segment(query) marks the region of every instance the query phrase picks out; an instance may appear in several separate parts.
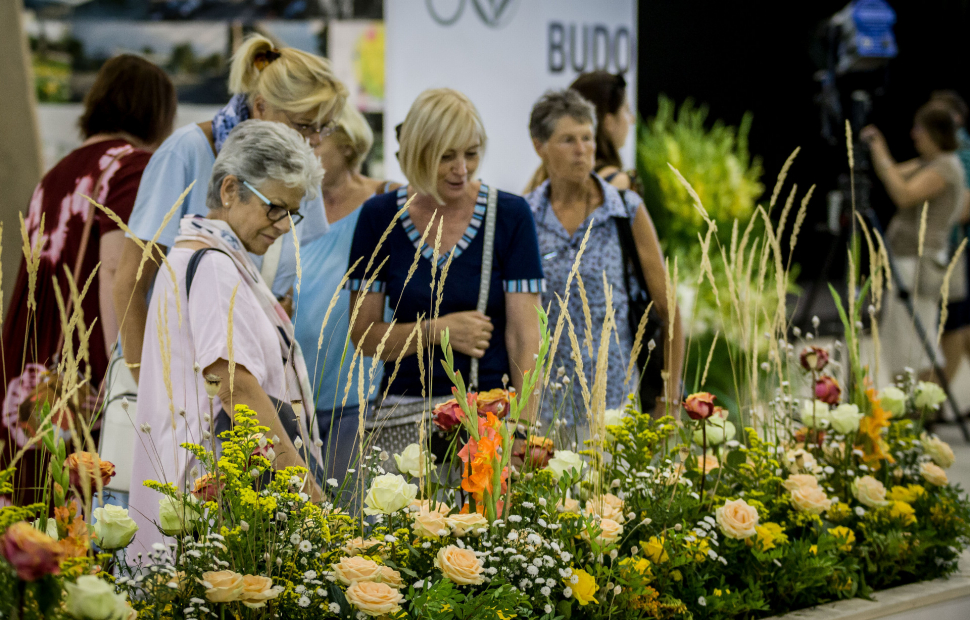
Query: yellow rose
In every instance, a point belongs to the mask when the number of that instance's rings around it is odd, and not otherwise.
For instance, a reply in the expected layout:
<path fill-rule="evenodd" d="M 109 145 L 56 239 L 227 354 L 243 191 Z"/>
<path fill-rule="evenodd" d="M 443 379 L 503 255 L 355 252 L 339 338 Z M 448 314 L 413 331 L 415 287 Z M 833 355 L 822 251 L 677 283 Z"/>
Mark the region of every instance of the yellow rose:
<path fill-rule="evenodd" d="M 387 566 L 380 566 L 377 576 L 376 581 L 386 584 L 394 588 L 399 589 L 403 586 L 401 575 L 398 571 L 394 570 Z"/>
<path fill-rule="evenodd" d="M 669 557 L 664 544 L 664 540 L 653 535 L 643 546 L 644 553 L 651 562 L 656 563 L 662 563 L 668 561 Z"/>
<path fill-rule="evenodd" d="M 955 461 L 955 456 L 951 447 L 945 442 L 936 437 L 932 437 L 925 433 L 922 433 L 920 442 L 925 452 L 933 461 L 937 465 L 944 469 L 951 467 Z"/>
<path fill-rule="evenodd" d="M 760 548 L 765 551 L 775 548 L 776 544 L 782 544 L 788 541 L 782 526 L 776 523 L 769 522 L 756 527 L 757 540 L 756 541 Z M 748 539 L 749 542 L 753 539 Z"/>
<path fill-rule="evenodd" d="M 871 476 L 867 476 L 855 479 L 851 484 L 851 490 L 853 494 L 859 502 L 871 508 L 873 508 L 889 505 L 885 498 L 886 494 L 886 490 L 883 484 Z"/>
<path fill-rule="evenodd" d="M 401 610 L 400 604 L 404 599 L 403 595 L 397 590 L 385 583 L 359 581 L 350 585 L 345 592 L 346 599 L 360 611 L 369 616 L 375 617 L 395 613 Z"/>
<path fill-rule="evenodd" d="M 242 580 L 243 582 L 243 590 L 238 599 L 245 605 L 250 608 L 261 608 L 265 606 L 266 601 L 274 599 L 283 591 L 283 587 L 274 587 L 271 578 L 261 576 L 245 575 Z"/>
<path fill-rule="evenodd" d="M 601 531 L 596 535 L 595 542 L 600 546 L 610 545 L 618 540 L 623 531 L 623 526 L 611 519 L 604 518 L 594 525 L 599 527 Z M 590 537 L 588 531 L 584 530 L 581 535 L 584 540 L 590 541 Z"/>
<path fill-rule="evenodd" d="M 851 551 L 852 546 L 856 539 L 854 532 L 850 529 L 843 526 L 842 526 L 829 529 L 829 534 L 831 535 L 840 541 L 839 549 L 846 552 Z"/>
<path fill-rule="evenodd" d="M 932 463 L 922 463 L 920 466 L 920 472 L 926 481 L 936 486 L 946 486 L 948 483 L 948 479 L 945 471 L 940 467 Z"/>
<path fill-rule="evenodd" d="M 459 585 L 479 585 L 484 583 L 483 564 L 479 558 L 469 549 L 464 549 L 453 545 L 449 545 L 439 550 L 433 564 L 440 570 L 446 578 Z"/>
<path fill-rule="evenodd" d="M 890 516 L 901 520 L 906 525 L 910 525 L 916 522 L 915 510 L 911 505 L 906 502 L 896 500 L 891 503 Z"/>
<path fill-rule="evenodd" d="M 335 575 L 342 584 L 349 585 L 357 581 L 374 581 L 379 577 L 381 569 L 380 565 L 373 561 L 360 556 L 355 556 L 351 557 L 344 557 L 337 563 L 332 565 Z"/>
<path fill-rule="evenodd" d="M 586 502 L 585 513 L 587 516 L 595 514 L 605 519 L 611 519 L 621 524 L 624 519 L 624 502 L 611 493 L 607 493 L 600 496 L 592 498 Z"/>
<path fill-rule="evenodd" d="M 724 506 L 717 508 L 715 515 L 718 524 L 724 534 L 730 538 L 745 539 L 755 535 L 759 517 L 756 509 L 748 504 L 742 499 L 731 501 L 726 501 Z"/>
<path fill-rule="evenodd" d="M 804 487 L 791 491 L 791 498 L 792 504 L 797 510 L 818 515 L 830 508 L 832 504 L 832 500 L 828 498 L 824 490 L 816 486 L 817 487 Z"/>
<path fill-rule="evenodd" d="M 477 534 L 478 530 L 488 528 L 488 522 L 484 515 L 477 513 L 449 515 L 446 519 L 446 523 L 456 537 L 461 537 L 467 534 Z"/>
<path fill-rule="evenodd" d="M 448 535 L 450 530 L 445 516 L 433 511 L 414 513 L 412 517 L 412 529 L 415 535 L 425 538 L 436 539 L 443 535 Z"/>
<path fill-rule="evenodd" d="M 795 474 L 790 476 L 783 483 L 784 488 L 789 491 L 793 491 L 804 488 L 818 488 L 818 482 L 815 476 L 807 474 Z"/>
<path fill-rule="evenodd" d="M 200 582 L 206 589 L 206 596 L 209 601 L 215 603 L 223 603 L 238 600 L 244 589 L 243 576 L 231 571 L 225 570 L 224 571 L 206 572 L 202 574 L 202 579 Z"/>
<path fill-rule="evenodd" d="M 573 569 L 572 574 L 578 577 L 577 583 L 571 584 L 571 578 L 563 581 L 571 588 L 573 595 L 582 607 L 592 602 L 598 604 L 595 594 L 598 589 L 595 580 L 589 573 L 582 569 Z"/>
<path fill-rule="evenodd" d="M 379 553 L 383 547 L 383 542 L 373 538 L 365 540 L 361 537 L 357 537 L 346 542 L 343 547 L 343 551 L 350 556 L 356 556 L 371 550 Z"/>

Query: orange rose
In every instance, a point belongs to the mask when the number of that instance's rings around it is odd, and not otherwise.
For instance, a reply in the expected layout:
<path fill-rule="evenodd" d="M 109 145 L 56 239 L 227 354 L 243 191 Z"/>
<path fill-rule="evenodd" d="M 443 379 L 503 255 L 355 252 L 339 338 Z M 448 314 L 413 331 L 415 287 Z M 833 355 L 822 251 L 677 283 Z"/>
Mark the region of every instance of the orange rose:
<path fill-rule="evenodd" d="M 96 453 L 86 452 L 76 452 L 68 456 L 66 460 L 70 471 L 70 484 L 77 489 L 83 489 L 82 484 L 84 484 L 89 488 L 96 488 L 96 480 L 100 478 L 102 488 L 115 476 L 115 467 L 110 461 L 102 461 Z"/>
<path fill-rule="evenodd" d="M 792 492 L 800 489 L 809 488 L 818 488 L 818 482 L 815 476 L 806 474 L 796 474 L 791 476 L 782 483 L 785 489 Z"/>
<path fill-rule="evenodd" d="M 0 541 L 0 552 L 16 571 L 19 579 L 26 581 L 35 581 L 47 575 L 60 573 L 60 561 L 63 556 L 62 552 L 56 541 L 46 534 L 34 528 L 26 522 L 22 521 L 14 524 L 7 529 Z"/>
<path fill-rule="evenodd" d="M 595 514 L 604 519 L 610 519 L 622 524 L 624 517 L 624 502 L 611 493 L 607 493 L 587 500 L 585 508 L 585 515 Z"/>

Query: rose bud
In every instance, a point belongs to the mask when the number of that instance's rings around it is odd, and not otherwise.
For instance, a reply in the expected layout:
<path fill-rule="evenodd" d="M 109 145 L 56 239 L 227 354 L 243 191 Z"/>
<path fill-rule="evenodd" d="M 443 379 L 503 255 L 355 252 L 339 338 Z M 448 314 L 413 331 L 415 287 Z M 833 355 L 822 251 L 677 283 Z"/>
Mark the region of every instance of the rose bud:
<path fill-rule="evenodd" d="M 535 469 L 544 469 L 554 454 L 554 444 L 551 439 L 533 435 L 531 435 L 527 442 L 521 442 L 521 446 L 517 449 L 514 455 L 521 458 L 526 466 Z"/>
<path fill-rule="evenodd" d="M 800 360 L 802 367 L 809 371 L 821 371 L 827 364 L 829 360 L 829 354 L 827 350 L 823 348 L 815 346 L 811 346 L 804 348 L 800 355 Z"/>
<path fill-rule="evenodd" d="M 715 413 L 715 409 L 714 402 L 715 396 L 706 392 L 699 392 L 688 396 L 684 403 L 684 407 L 688 415 L 691 419 L 698 420 L 706 419 Z"/>
<path fill-rule="evenodd" d="M 28 523 L 21 521 L 9 527 L 0 540 L 0 552 L 16 571 L 19 579 L 26 581 L 35 581 L 49 574 L 59 574 L 62 555 L 60 548 L 55 540 L 46 534 L 35 529 Z"/>
<path fill-rule="evenodd" d="M 115 476 L 115 467 L 111 462 L 102 460 L 96 453 L 86 452 L 76 452 L 67 457 L 70 474 L 70 484 L 77 489 L 83 489 L 82 484 L 86 484 L 90 488 L 96 488 L 96 481 L 99 477 L 103 488 Z"/>
<path fill-rule="evenodd" d="M 464 414 L 456 399 L 452 399 L 436 406 L 432 413 L 432 417 L 435 424 L 439 429 L 446 433 L 450 432 L 459 426 Z"/>
<path fill-rule="evenodd" d="M 795 441 L 798 443 L 806 443 L 808 440 L 808 427 L 802 426 L 795 432 Z M 815 432 L 816 442 L 819 447 L 823 445 L 826 434 L 824 430 L 817 430 Z"/>
<path fill-rule="evenodd" d="M 209 473 L 196 479 L 193 487 L 192 494 L 202 502 L 215 501 L 219 493 L 224 487 L 224 482 L 216 480 L 215 474 Z"/>
<path fill-rule="evenodd" d="M 484 415 L 489 412 L 494 414 L 499 419 L 503 419 L 509 412 L 509 395 L 507 391 L 499 388 L 478 393 L 476 399 L 477 411 L 479 415 Z"/>
<path fill-rule="evenodd" d="M 823 375 L 816 381 L 814 390 L 816 399 L 831 405 L 838 404 L 841 394 L 841 389 L 836 379 L 827 375 Z"/>

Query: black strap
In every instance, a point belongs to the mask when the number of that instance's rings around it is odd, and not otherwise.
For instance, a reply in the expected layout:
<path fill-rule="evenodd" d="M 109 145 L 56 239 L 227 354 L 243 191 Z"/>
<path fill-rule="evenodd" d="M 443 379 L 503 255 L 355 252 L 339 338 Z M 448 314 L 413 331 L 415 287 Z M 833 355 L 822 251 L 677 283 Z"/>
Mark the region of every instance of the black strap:
<path fill-rule="evenodd" d="M 223 254 L 229 256 L 227 253 L 217 248 L 210 247 L 206 247 L 195 251 L 190 258 L 187 265 L 185 278 L 186 296 L 188 299 L 192 284 L 202 258 L 207 252 L 212 251 L 218 252 Z"/>
<path fill-rule="evenodd" d="M 621 170 L 617 170 L 602 178 L 604 179 L 603 180 L 609 183 L 620 174 Z"/>
<path fill-rule="evenodd" d="M 624 280 L 628 294 L 632 291 L 629 269 L 629 263 L 633 265 L 633 274 L 642 292 L 649 295 L 647 286 L 632 230 L 632 224 L 628 216 L 614 216 L 613 219 L 616 225 L 623 261 Z M 627 190 L 619 190 L 625 207 L 627 203 Z"/>

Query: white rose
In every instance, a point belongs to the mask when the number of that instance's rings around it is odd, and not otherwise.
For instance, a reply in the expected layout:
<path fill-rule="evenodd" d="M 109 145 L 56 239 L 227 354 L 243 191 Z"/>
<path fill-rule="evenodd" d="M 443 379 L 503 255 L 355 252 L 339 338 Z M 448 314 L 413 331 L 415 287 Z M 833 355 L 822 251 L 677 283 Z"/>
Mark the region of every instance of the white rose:
<path fill-rule="evenodd" d="M 899 418 L 905 414 L 907 395 L 899 388 L 895 386 L 888 386 L 881 391 L 878 397 L 882 408 L 891 414 L 893 418 Z"/>
<path fill-rule="evenodd" d="M 951 447 L 945 442 L 936 437 L 932 437 L 925 433 L 922 433 L 920 441 L 926 455 L 930 457 L 934 463 L 944 469 L 951 467 L 955 461 L 955 456 Z"/>
<path fill-rule="evenodd" d="M 917 408 L 922 409 L 936 409 L 946 400 L 946 396 L 943 390 L 935 383 L 922 381 L 918 383 L 915 393 L 914 403 Z"/>
<path fill-rule="evenodd" d="M 170 536 L 192 532 L 196 525 L 196 521 L 201 517 L 201 513 L 195 508 L 188 496 L 179 500 L 166 496 L 159 500 L 159 525 L 163 533 Z"/>
<path fill-rule="evenodd" d="M 886 490 L 883 484 L 871 476 L 867 475 L 853 480 L 851 484 L 851 491 L 858 501 L 868 507 L 875 508 L 888 505 L 889 503 L 886 499 Z"/>
<path fill-rule="evenodd" d="M 398 470 L 401 474 L 417 477 L 426 475 L 426 457 L 418 444 L 412 443 L 405 448 L 401 454 L 393 454 Z"/>
<path fill-rule="evenodd" d="M 122 620 L 127 618 L 131 611 L 124 594 L 116 594 L 112 585 L 93 575 L 83 575 L 77 578 L 76 583 L 64 582 L 64 587 L 67 593 L 65 604 L 68 614 L 76 618 L 87 620 Z"/>
<path fill-rule="evenodd" d="M 555 454 L 548 464 L 548 468 L 557 480 L 567 473 L 571 476 L 578 475 L 582 473 L 584 465 L 584 461 L 581 455 L 567 450 L 556 450 Z"/>
<path fill-rule="evenodd" d="M 859 410 L 858 406 L 851 404 L 842 404 L 829 413 L 829 422 L 833 430 L 842 434 L 846 434 L 857 431 L 863 415 Z"/>
<path fill-rule="evenodd" d="M 100 548 L 104 550 L 114 550 L 126 547 L 130 542 L 139 528 L 135 522 L 130 516 L 127 509 L 114 505 L 107 505 L 95 509 L 92 514 L 96 520 L 94 526 L 95 540 Z"/>
<path fill-rule="evenodd" d="M 706 424 L 706 440 L 708 446 L 718 445 L 727 441 L 731 441 L 736 435 L 736 428 L 733 423 L 726 420 L 716 415 L 709 417 L 704 423 Z M 699 445 L 703 443 L 704 437 L 702 430 L 699 429 L 693 434 L 694 442 Z"/>
<path fill-rule="evenodd" d="M 364 513 L 369 516 L 380 514 L 390 514 L 406 507 L 416 498 L 418 490 L 417 485 L 407 483 L 403 476 L 394 474 L 384 474 L 373 479 L 364 501 L 365 506 Z"/>
<path fill-rule="evenodd" d="M 829 417 L 830 409 L 828 404 L 824 402 L 816 400 L 812 400 L 804 403 L 801 413 L 801 423 L 811 429 L 826 429 L 829 424 Z"/>

